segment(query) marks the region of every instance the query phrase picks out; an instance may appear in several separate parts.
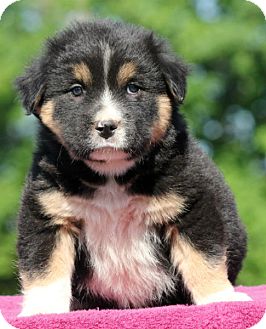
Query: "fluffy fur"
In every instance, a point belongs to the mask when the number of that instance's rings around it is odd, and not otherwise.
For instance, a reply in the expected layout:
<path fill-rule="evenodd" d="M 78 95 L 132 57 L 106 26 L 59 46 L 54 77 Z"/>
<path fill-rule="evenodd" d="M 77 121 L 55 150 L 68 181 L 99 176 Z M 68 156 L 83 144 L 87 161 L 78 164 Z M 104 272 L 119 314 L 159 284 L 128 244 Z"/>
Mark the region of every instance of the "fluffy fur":
<path fill-rule="evenodd" d="M 238 217 L 234 199 L 222 176 L 190 135 L 179 109 L 185 97 L 187 68 L 171 51 L 166 42 L 143 28 L 104 20 L 75 24 L 48 41 L 43 53 L 17 81 L 17 87 L 28 114 L 32 113 L 40 120 L 37 146 L 23 195 L 19 217 L 18 253 L 21 282 L 25 297 L 22 315 L 59 312 L 82 308 L 125 308 L 187 303 L 203 304 L 212 301 L 249 299 L 242 294 L 234 292 L 233 286 L 246 251 L 246 235 Z M 49 302 L 49 293 L 54 303 Z"/>

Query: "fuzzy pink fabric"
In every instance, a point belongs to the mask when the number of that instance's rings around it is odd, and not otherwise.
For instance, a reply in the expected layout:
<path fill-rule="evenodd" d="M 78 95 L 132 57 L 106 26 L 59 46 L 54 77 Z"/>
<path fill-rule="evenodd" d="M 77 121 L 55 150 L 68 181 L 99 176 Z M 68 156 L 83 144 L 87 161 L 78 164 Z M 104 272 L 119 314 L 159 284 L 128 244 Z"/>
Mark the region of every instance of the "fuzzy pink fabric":
<path fill-rule="evenodd" d="M 0 309 L 3 315 L 8 322 L 15 327 L 21 329 L 86 329 L 93 328 L 112 329 L 116 328 L 123 329 L 129 329 L 133 328 L 142 329 L 146 328 L 153 329 L 184 329 L 247 329 L 258 323 L 261 319 L 266 309 L 266 285 L 254 287 L 239 287 L 235 290 L 247 293 L 254 300 L 250 302 L 241 302 L 215 303 L 203 306 L 191 306 L 179 305 L 163 307 L 141 309 L 129 310 L 100 310 L 78 311 L 64 314 L 42 315 L 20 318 L 15 317 L 20 312 L 21 296 L 4 296 L 0 297 Z M 258 328 L 266 328 L 264 325 Z"/>

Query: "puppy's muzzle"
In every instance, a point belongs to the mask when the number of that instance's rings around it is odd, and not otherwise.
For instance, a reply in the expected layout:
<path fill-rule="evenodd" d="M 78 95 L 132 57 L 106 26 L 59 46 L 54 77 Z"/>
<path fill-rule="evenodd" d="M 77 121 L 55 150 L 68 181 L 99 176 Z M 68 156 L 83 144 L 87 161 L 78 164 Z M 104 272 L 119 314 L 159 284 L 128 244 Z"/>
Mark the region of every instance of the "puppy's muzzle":
<path fill-rule="evenodd" d="M 115 134 L 116 129 L 118 128 L 119 122 L 114 120 L 107 120 L 103 121 L 98 121 L 95 126 L 95 130 L 97 130 L 100 136 L 103 138 L 107 139 L 111 137 Z"/>

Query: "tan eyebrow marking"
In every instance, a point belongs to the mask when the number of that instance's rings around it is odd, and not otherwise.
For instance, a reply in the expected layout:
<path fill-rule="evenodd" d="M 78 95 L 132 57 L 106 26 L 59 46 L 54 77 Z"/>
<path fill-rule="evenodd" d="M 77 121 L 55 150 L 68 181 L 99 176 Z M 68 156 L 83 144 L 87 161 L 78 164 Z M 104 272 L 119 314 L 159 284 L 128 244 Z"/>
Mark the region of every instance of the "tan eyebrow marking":
<path fill-rule="evenodd" d="M 88 85 L 92 84 L 92 76 L 88 66 L 83 62 L 76 64 L 73 66 L 73 72 L 76 79 L 81 81 L 85 84 Z"/>
<path fill-rule="evenodd" d="M 136 71 L 136 66 L 133 62 L 129 62 L 124 64 L 123 64 L 120 68 L 117 75 L 117 81 L 119 86 L 121 86 L 127 82 L 131 78 L 135 75 Z"/>

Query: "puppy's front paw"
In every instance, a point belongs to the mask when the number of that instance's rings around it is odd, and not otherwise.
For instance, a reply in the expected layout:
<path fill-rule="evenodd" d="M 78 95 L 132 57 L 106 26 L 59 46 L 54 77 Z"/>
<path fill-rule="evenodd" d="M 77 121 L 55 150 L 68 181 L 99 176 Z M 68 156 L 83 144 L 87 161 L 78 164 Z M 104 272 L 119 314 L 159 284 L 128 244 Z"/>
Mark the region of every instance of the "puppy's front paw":
<path fill-rule="evenodd" d="M 34 295 L 33 293 L 31 294 L 28 293 L 26 296 L 24 296 L 22 311 L 18 316 L 20 317 L 25 316 L 29 316 L 41 314 L 53 314 L 66 313 L 70 311 L 70 298 L 65 298 L 65 296 L 58 295 L 54 295 L 48 290 L 49 295 L 41 294 Z M 43 289 L 35 289 L 39 292 Z"/>
<path fill-rule="evenodd" d="M 252 298 L 245 293 L 237 292 L 235 292 L 233 288 L 231 288 L 212 294 L 201 300 L 196 304 L 201 305 L 212 303 L 215 302 L 225 302 L 244 301 L 252 301 Z"/>
<path fill-rule="evenodd" d="M 24 297 L 22 310 L 21 312 L 18 316 L 20 317 L 36 315 L 41 314 L 64 313 L 65 313 L 69 312 L 70 308 L 70 298 L 62 298 L 62 296 L 54 296 L 50 293 L 49 296 L 42 295 L 40 294 L 35 296 L 34 294 L 29 294 L 29 293 L 25 296 Z"/>
<path fill-rule="evenodd" d="M 31 316 L 41 314 L 54 314 L 65 313 L 69 312 L 69 307 L 67 306 L 57 305 L 57 306 L 53 304 L 53 305 L 42 306 L 42 305 L 27 307 L 23 307 L 22 311 L 18 314 L 18 317 Z"/>
<path fill-rule="evenodd" d="M 21 313 L 19 315 L 20 317 L 25 316 L 30 316 L 40 314 L 63 313 L 69 312 L 70 308 L 71 295 L 71 291 L 70 280 L 67 278 L 62 278 L 49 284 L 41 286 L 36 286 L 24 291 L 23 305 Z"/>
<path fill-rule="evenodd" d="M 229 297 L 228 295 L 229 299 L 227 300 L 225 301 L 252 301 L 252 298 L 245 293 L 237 292 L 233 292 Z"/>

